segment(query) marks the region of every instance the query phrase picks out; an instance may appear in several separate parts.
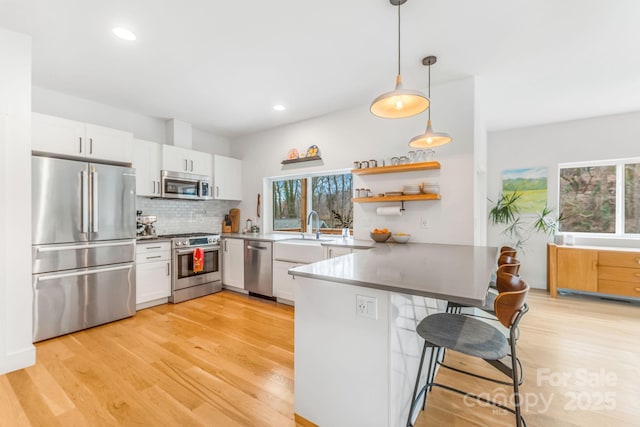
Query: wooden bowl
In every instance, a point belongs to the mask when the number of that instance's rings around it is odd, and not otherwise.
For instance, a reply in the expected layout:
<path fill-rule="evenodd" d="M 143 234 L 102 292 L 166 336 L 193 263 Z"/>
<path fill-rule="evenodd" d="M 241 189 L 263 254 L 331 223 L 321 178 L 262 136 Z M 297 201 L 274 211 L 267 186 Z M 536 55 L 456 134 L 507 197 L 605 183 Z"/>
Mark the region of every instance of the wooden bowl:
<path fill-rule="evenodd" d="M 387 241 L 391 235 L 391 233 L 389 232 L 387 233 L 370 233 L 370 236 L 374 241 L 382 243 Z"/>

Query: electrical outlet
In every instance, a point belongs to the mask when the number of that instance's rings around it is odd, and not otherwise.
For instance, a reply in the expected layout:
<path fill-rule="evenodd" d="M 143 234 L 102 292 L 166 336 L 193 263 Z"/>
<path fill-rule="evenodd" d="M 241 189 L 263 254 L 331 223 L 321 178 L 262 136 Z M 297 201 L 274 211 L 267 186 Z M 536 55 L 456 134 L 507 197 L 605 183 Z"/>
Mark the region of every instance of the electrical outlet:
<path fill-rule="evenodd" d="M 429 227 L 429 222 L 427 218 L 421 218 L 420 221 L 420 227 L 424 229 L 428 229 Z"/>
<path fill-rule="evenodd" d="M 377 320 L 377 298 L 359 295 L 356 295 L 356 314 L 361 317 L 365 317 Z"/>

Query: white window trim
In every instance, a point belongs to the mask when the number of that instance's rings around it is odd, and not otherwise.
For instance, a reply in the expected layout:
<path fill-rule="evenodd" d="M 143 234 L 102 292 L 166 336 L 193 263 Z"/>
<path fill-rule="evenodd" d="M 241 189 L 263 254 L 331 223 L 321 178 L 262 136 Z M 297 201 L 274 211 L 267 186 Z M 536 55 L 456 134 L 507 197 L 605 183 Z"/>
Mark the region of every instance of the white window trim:
<path fill-rule="evenodd" d="M 568 235 L 579 237 L 592 238 L 611 238 L 629 240 L 636 240 L 640 239 L 640 233 L 624 233 L 624 221 L 625 193 L 623 184 L 624 182 L 624 165 L 629 164 L 640 163 L 640 157 L 634 157 L 632 158 L 624 158 L 604 160 L 575 162 L 559 163 L 557 167 L 557 205 L 560 210 L 560 191 L 561 185 L 560 170 L 567 168 L 610 166 L 616 166 L 616 204 L 615 233 L 597 233 L 581 232 L 559 231 L 556 234 L 565 236 Z"/>

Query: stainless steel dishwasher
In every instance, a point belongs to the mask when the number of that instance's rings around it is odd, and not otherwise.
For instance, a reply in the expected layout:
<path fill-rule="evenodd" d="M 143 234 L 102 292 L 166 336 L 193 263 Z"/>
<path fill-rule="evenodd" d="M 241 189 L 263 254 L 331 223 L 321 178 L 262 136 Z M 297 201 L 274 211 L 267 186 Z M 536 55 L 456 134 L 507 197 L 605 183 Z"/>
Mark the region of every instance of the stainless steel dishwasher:
<path fill-rule="evenodd" d="M 272 264 L 272 243 L 268 242 L 252 240 L 245 240 L 244 253 L 244 273 L 245 289 L 251 293 L 269 297 L 273 297 Z"/>

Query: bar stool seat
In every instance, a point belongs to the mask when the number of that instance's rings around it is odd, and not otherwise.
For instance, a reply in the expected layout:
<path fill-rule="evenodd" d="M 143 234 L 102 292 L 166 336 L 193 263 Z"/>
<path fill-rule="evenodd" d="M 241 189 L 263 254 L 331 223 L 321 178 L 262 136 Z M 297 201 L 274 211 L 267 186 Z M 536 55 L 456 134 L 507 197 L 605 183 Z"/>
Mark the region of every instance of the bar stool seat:
<path fill-rule="evenodd" d="M 509 352 L 509 346 L 504 334 L 494 327 L 478 319 L 461 315 L 453 316 L 448 313 L 438 313 L 426 317 L 417 327 L 417 333 L 428 343 L 427 347 L 442 347 L 487 360 L 498 360 L 507 356 Z"/>
<path fill-rule="evenodd" d="M 517 427 L 526 426 L 526 422 L 521 414 L 519 387 L 523 380 L 521 364 L 516 355 L 517 330 L 521 318 L 529 310 L 525 300 L 529 287 L 520 277 L 509 273 L 501 272 L 497 276 L 496 284 L 499 292 L 494 301 L 494 311 L 497 319 L 509 332 L 508 336 L 495 326 L 478 318 L 456 313 L 439 313 L 427 316 L 417 325 L 416 330 L 419 336 L 424 339 L 424 343 L 418 369 L 407 422 L 408 427 L 413 426 L 412 419 L 417 404 L 423 398 L 422 409 L 426 406 L 428 393 L 434 387 L 442 388 L 498 407 L 515 415 Z M 435 381 L 436 367 L 438 366 L 477 378 L 513 387 L 513 407 Z M 444 364 L 444 352 L 449 350 L 461 353 L 484 360 L 511 380 L 505 381 Z M 420 389 L 422 369 L 425 361 L 426 351 L 431 348 L 425 385 Z M 501 360 L 508 357 L 510 361 L 509 365 Z"/>

